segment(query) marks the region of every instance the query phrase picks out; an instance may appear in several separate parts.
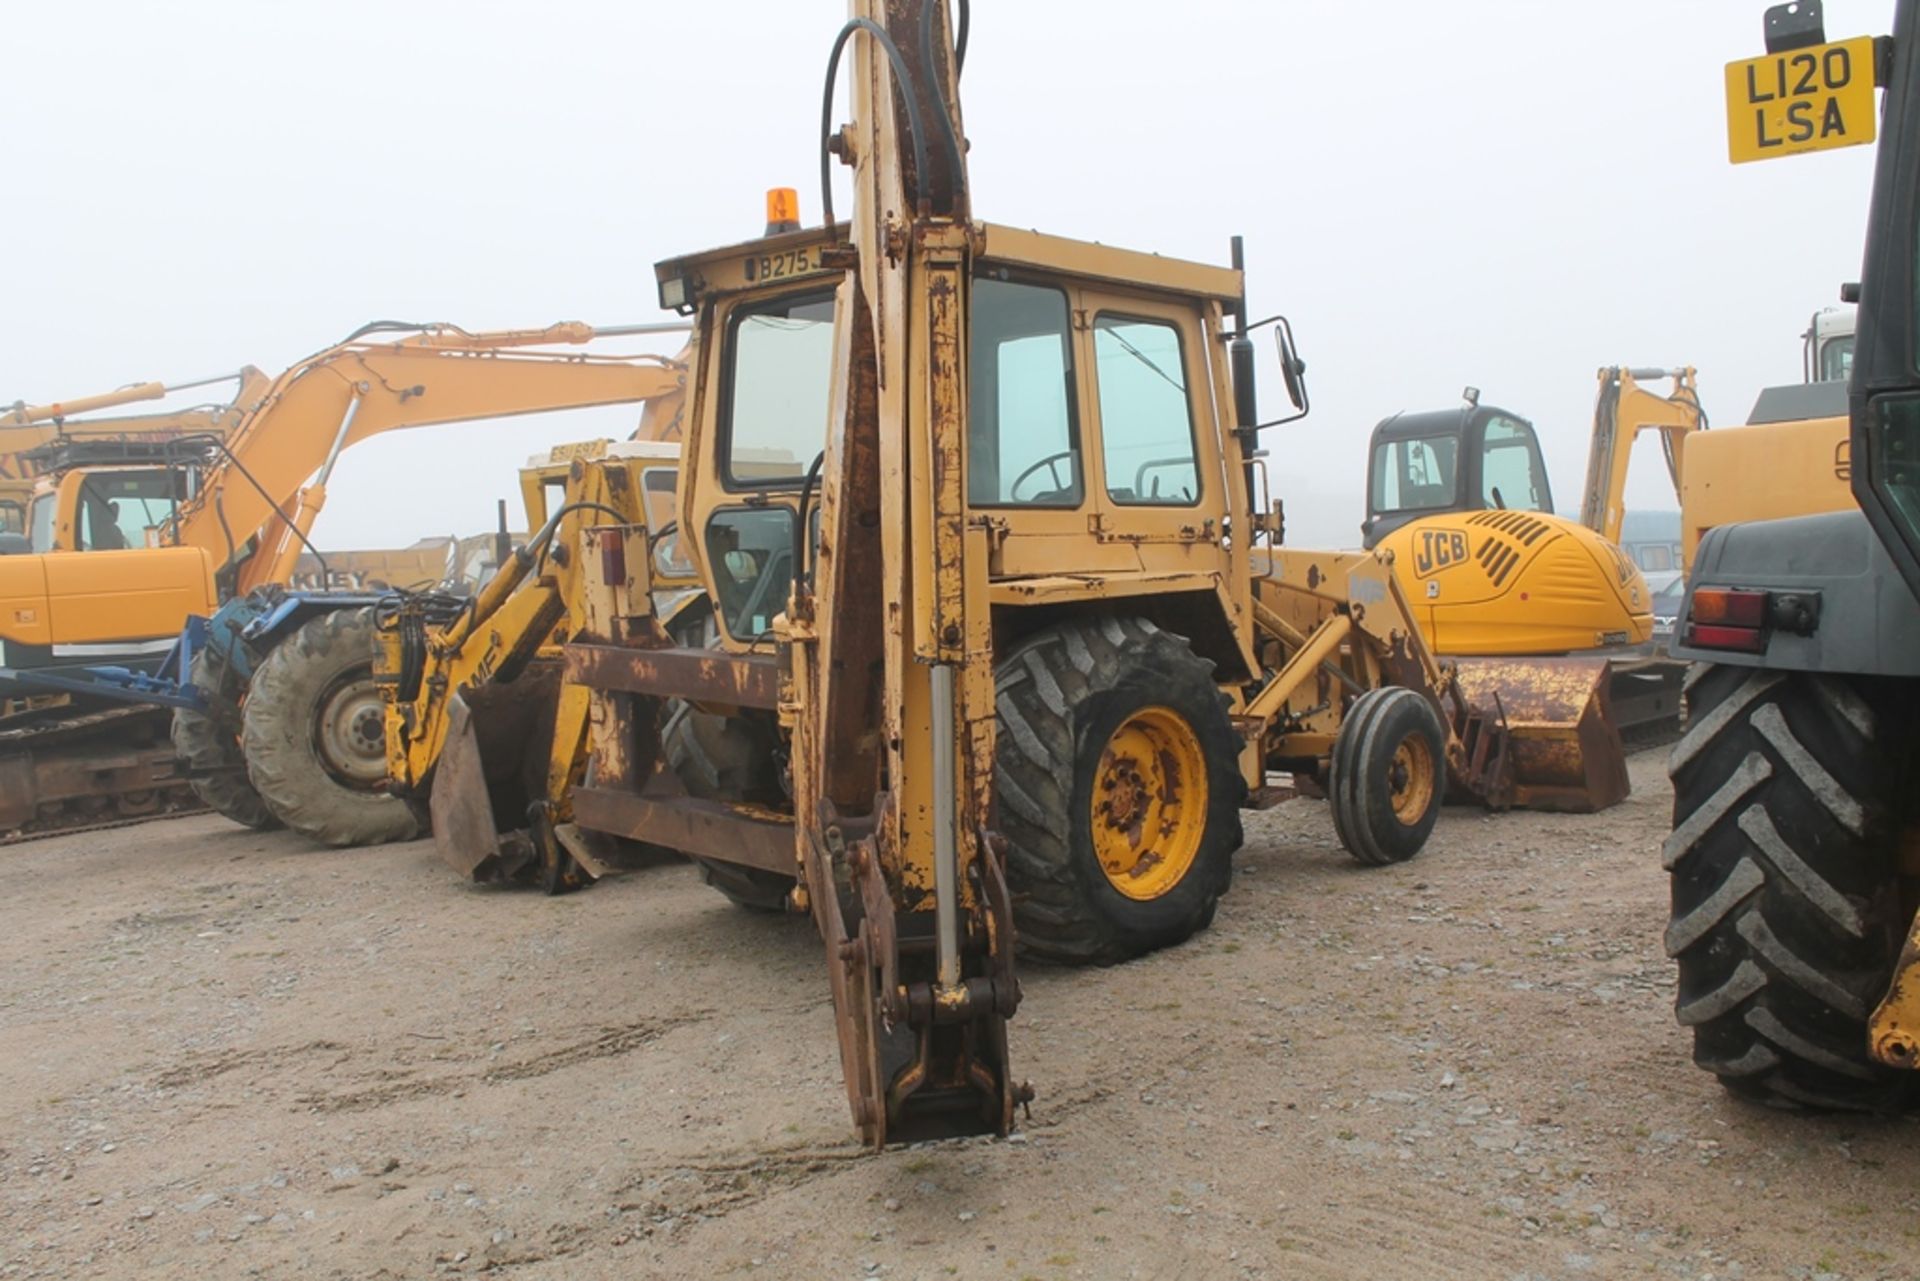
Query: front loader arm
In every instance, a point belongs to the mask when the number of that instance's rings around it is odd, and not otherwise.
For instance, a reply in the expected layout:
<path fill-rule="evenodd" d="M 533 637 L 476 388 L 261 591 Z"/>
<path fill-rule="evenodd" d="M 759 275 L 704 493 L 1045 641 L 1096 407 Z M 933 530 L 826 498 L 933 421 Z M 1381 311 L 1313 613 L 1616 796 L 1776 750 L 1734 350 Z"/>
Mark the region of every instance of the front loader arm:
<path fill-rule="evenodd" d="M 578 628 L 582 612 L 581 532 L 590 526 L 612 522 L 635 526 L 645 524 L 638 488 L 616 459 L 574 462 L 563 505 L 490 577 L 471 601 L 440 628 L 426 624 L 435 603 L 428 597 L 402 597 L 392 618 L 384 624 L 381 674 L 389 696 L 387 714 L 389 775 L 405 789 L 425 789 L 445 747 L 451 699 L 496 682 L 511 682 L 542 651 L 556 648 L 563 628 Z"/>

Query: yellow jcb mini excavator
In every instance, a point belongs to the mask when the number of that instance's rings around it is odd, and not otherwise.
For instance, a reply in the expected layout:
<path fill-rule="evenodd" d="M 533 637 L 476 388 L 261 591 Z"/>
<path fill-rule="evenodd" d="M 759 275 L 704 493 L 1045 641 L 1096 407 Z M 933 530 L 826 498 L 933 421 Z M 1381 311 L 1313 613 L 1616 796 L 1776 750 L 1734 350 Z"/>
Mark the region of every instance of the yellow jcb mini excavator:
<path fill-rule="evenodd" d="M 1434 650 L 1459 660 L 1460 679 L 1476 698 L 1498 699 L 1505 715 L 1518 720 L 1583 716 L 1606 722 L 1587 731 L 1598 737 L 1673 723 L 1678 709 L 1679 669 L 1633 654 L 1652 634 L 1651 598 L 1640 570 L 1619 547 L 1626 481 L 1633 443 L 1647 429 L 1661 432 L 1671 475 L 1679 488 L 1683 439 L 1703 423 L 1691 369 L 1657 370 L 1610 367 L 1601 369 L 1581 519 L 1557 516 L 1534 426 L 1513 412 L 1481 404 L 1471 388 L 1461 409 L 1394 416 L 1375 428 L 1371 449 L 1364 545 L 1386 549 Z M 1624 768 L 1613 774 L 1595 774 L 1578 808 L 1599 808 L 1625 796 Z M 1664 397 L 1639 385 L 1656 377 L 1673 379 L 1672 392 Z M 1552 655 L 1566 656 L 1548 665 L 1530 660 Z"/>
<path fill-rule="evenodd" d="M 343 449 L 383 431 L 577 407 L 652 402 L 653 430 L 672 435 L 683 368 L 658 356 L 555 350 L 617 335 L 663 331 L 661 325 L 599 330 L 579 324 L 474 334 L 450 326 L 371 325 L 279 375 L 229 439 L 214 444 L 210 463 L 169 481 L 165 514 L 139 514 L 145 546 L 0 557 L 0 634 L 8 663 L 0 677 L 24 692 L 68 691 L 98 707 L 102 698 L 133 704 L 39 719 L 0 736 L 0 828 L 144 815 L 179 793 L 187 780 L 164 743 L 166 719 L 152 704 L 175 696 L 155 690 L 123 656 L 156 658 L 173 647 L 189 617 L 214 615 L 211 633 L 188 676 L 205 705 L 180 707 L 173 742 L 202 801 L 243 822 L 270 824 L 274 816 L 246 781 L 239 754 L 239 708 L 254 663 L 267 655 L 235 644 L 235 628 L 268 605 L 255 591 L 286 582 L 325 499 L 330 472 Z M 322 768 L 345 788 L 377 788 L 385 782 L 377 697 L 365 686 L 366 660 L 360 682 L 344 681 L 334 700 L 341 714 Z M 33 521 L 52 530 L 54 546 L 78 547 L 89 515 L 87 486 L 65 480 L 35 501 L 54 505 Z M 121 659 L 120 668 L 99 668 L 108 654 Z M 101 764 L 107 742 L 114 767 Z"/>
<path fill-rule="evenodd" d="M 1296 408 L 1305 400 L 1286 322 L 1248 323 L 1239 266 L 1207 266 L 974 221 L 957 91 L 960 62 L 944 0 L 855 0 L 829 63 L 852 51 L 854 123 L 822 137 L 823 190 L 831 154 L 855 167 L 852 218 L 660 263 L 661 303 L 694 320 L 677 524 L 713 612 L 713 647 L 672 635 L 655 605 L 654 530 L 614 502 L 567 552 L 583 581 L 547 636 L 566 638 L 566 677 L 583 692 L 588 753 L 571 791 L 572 824 L 535 821 L 527 836 L 557 870 L 587 834 L 668 845 L 727 873 L 715 884 L 741 901 L 810 911 L 824 939 L 850 1110 L 869 1143 L 1005 1130 L 1027 1089 L 1011 1072 L 1005 1026 L 1020 1002 L 1013 950 L 1062 962 L 1116 962 L 1184 939 L 1210 922 L 1241 838 L 1238 807 L 1278 799 L 1269 772 L 1319 778 L 1346 848 L 1369 864 L 1411 857 L 1428 836 L 1449 771 L 1489 796 L 1522 790 L 1537 746 L 1578 752 L 1575 725 L 1521 725 L 1469 701 L 1427 648 L 1385 555 L 1288 550 L 1272 545 L 1278 521 L 1252 500 L 1258 452 L 1251 331 L 1270 324 Z M 470 865 L 490 856 L 492 806 L 478 737 L 451 706 L 430 802 L 437 821 L 472 820 Z M 738 767 L 709 773 L 669 769 L 684 707 L 712 718 L 706 744 Z M 525 608 L 550 618 L 551 598 L 528 594 Z"/>
<path fill-rule="evenodd" d="M 270 380 L 257 368 L 247 366 L 233 374 L 169 385 L 156 382 L 136 384 L 108 393 L 39 405 L 17 402 L 0 414 L 0 532 L 38 536 L 34 551 L 55 550 L 52 529 L 30 530 L 28 506 L 42 487 L 35 480 L 48 472 L 49 447 L 62 446 L 159 444 L 192 437 L 226 438 L 265 395 Z M 94 418 L 81 416 L 230 381 L 237 383 L 233 398 L 226 404 L 197 406 L 164 413 Z M 97 479 L 88 489 L 92 506 L 80 532 L 85 533 L 97 522 L 105 532 L 106 504 L 123 496 L 113 485 Z M 127 495 L 137 506 L 166 501 L 166 497 L 137 488 Z M 87 510 L 77 492 L 68 501 L 75 510 Z"/>

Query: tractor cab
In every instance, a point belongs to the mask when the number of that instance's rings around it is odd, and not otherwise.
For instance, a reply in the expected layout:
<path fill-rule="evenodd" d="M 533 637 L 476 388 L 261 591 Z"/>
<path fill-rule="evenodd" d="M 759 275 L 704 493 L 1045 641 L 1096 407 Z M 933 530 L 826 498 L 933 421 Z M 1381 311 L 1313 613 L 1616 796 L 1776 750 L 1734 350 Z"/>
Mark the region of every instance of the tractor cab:
<path fill-rule="evenodd" d="M 1372 434 L 1368 475 L 1368 514 L 1362 526 L 1363 545 L 1370 550 L 1390 533 L 1415 520 L 1440 513 L 1500 509 L 1552 512 L 1553 505 L 1548 478 L 1534 428 L 1528 421 L 1500 408 L 1479 405 L 1476 391 L 1469 389 L 1466 403 L 1457 409 L 1396 414 L 1377 425 Z"/>

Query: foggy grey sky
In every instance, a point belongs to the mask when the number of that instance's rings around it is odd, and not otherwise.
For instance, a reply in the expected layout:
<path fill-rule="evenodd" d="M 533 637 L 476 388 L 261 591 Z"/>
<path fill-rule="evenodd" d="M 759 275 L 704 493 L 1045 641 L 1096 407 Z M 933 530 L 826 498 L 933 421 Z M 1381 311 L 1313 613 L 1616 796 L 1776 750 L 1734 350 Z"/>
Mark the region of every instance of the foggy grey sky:
<path fill-rule="evenodd" d="M 1761 53 L 1761 0 L 1617 0 L 1604 8 L 1529 0 L 1363 3 L 1220 0 L 1210 4 L 976 0 L 963 95 L 977 217 L 1184 257 L 1224 262 L 1231 234 L 1247 236 L 1254 312 L 1288 312 L 1309 365 L 1314 415 L 1265 439 L 1294 542 L 1356 543 L 1368 430 L 1390 412 L 1450 405 L 1466 383 L 1540 427 L 1559 507 L 1577 506 L 1598 365 L 1694 363 L 1714 422 L 1741 423 L 1761 386 L 1797 380 L 1807 318 L 1858 273 L 1872 155 L 1866 148 L 1736 168 L 1726 162 L 1722 64 Z M 9 89 L 0 113 L 10 184 L 0 402 L 73 397 L 148 378 L 176 380 L 256 363 L 273 374 L 374 318 L 454 322 L 470 329 L 656 320 L 654 260 L 756 235 L 767 186 L 797 186 L 807 221 L 818 219 L 816 118 L 826 50 L 846 10 L 840 0 L 745 0 L 741 4 L 581 3 L 117 3 L 9 6 Z M 524 457 L 552 442 L 629 431 L 633 413 L 599 412 L 393 433 L 344 456 L 315 534 L 323 547 L 383 546 L 488 528 Z M 1890 0 L 1827 0 L 1829 38 L 1886 32 Z M 1631 504 L 1674 506 L 1651 452 L 1639 459 Z M 1281 407 L 1269 350 L 1263 345 L 1263 410 Z"/>

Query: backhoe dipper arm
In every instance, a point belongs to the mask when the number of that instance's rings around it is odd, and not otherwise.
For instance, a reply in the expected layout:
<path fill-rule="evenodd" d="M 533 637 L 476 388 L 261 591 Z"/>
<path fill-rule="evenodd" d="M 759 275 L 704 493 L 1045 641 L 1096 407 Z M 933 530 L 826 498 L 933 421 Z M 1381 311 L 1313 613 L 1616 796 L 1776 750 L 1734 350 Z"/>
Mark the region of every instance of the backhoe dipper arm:
<path fill-rule="evenodd" d="M 1660 433 L 1676 500 L 1680 493 L 1686 435 L 1707 425 L 1697 394 L 1693 367 L 1662 369 L 1606 367 L 1598 371 L 1599 386 L 1583 495 L 1581 522 L 1617 547 L 1620 541 L 1624 517 L 1624 492 L 1634 444 L 1641 432 L 1651 430 Z M 1672 391 L 1664 397 L 1639 386 L 1640 379 L 1672 378 Z"/>
<path fill-rule="evenodd" d="M 325 485 L 341 452 L 369 436 L 398 429 L 678 396 L 683 383 L 684 367 L 662 357 L 529 350 L 559 344 L 585 344 L 604 333 L 579 323 L 541 329 L 473 334 L 445 325 L 425 327 L 411 337 L 383 344 L 354 338 L 303 361 L 276 379 L 258 409 L 244 419 L 192 503 L 183 506 L 165 541 L 202 546 L 236 571 L 232 590 L 240 594 L 262 584 L 285 581 L 325 500 Z"/>
<path fill-rule="evenodd" d="M 1018 1001 L 1004 883 L 989 831 L 995 711 L 984 531 L 966 528 L 964 476 L 969 292 L 972 249 L 954 50 L 946 0 L 854 0 L 835 52 L 845 48 L 855 114 L 836 149 L 855 166 L 847 278 L 838 290 L 831 418 L 821 480 L 822 539 L 812 585 L 799 584 L 791 610 L 795 685 L 811 687 L 796 713 L 795 788 L 805 889 L 828 948 L 843 1059 L 855 1121 L 869 1143 L 1007 1128 L 1020 1090 L 1007 1076 L 1005 1023 Z M 836 865 L 865 910 L 861 928 L 851 933 L 836 893 Z M 882 698 L 870 699 L 875 670 L 881 672 Z M 932 943 L 903 950 L 901 937 Z"/>

